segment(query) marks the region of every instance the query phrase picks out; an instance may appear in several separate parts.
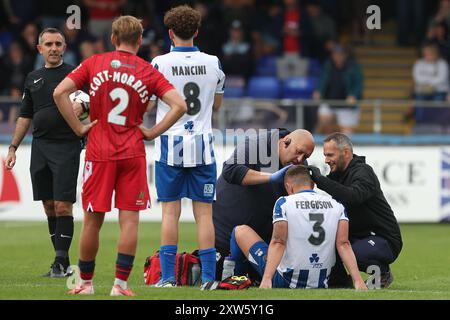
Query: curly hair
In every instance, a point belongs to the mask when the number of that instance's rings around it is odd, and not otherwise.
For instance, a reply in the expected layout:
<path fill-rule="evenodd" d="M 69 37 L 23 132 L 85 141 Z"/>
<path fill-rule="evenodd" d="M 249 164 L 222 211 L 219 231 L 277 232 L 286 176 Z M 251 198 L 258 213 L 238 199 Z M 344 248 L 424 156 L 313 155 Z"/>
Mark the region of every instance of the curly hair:
<path fill-rule="evenodd" d="M 187 40 L 192 38 L 197 30 L 200 28 L 201 22 L 201 14 L 197 11 L 187 5 L 181 5 L 183 6 L 178 6 L 171 9 L 165 14 L 164 19 L 164 24 L 168 29 L 172 29 L 176 36 L 184 40 Z"/>

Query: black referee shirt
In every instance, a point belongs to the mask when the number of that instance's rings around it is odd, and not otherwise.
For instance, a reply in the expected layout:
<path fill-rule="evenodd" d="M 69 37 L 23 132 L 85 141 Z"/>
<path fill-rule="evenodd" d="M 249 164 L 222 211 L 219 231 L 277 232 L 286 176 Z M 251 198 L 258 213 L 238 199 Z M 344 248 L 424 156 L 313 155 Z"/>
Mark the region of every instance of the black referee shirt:
<path fill-rule="evenodd" d="M 253 157 L 249 152 L 255 152 L 254 146 L 262 146 L 262 144 L 267 144 L 267 150 L 270 150 L 272 139 L 276 137 L 283 138 L 290 132 L 281 128 L 278 132 L 274 132 L 245 139 L 245 143 L 239 144 L 233 153 L 232 158 L 237 159 L 239 154 L 245 154 L 245 164 L 234 164 L 224 163 L 222 173 L 218 179 L 216 186 L 216 196 L 217 200 L 213 203 L 213 221 L 215 229 L 215 237 L 216 248 L 220 250 L 228 251 L 231 232 L 235 226 L 245 224 L 253 228 L 267 243 L 270 242 L 272 231 L 272 217 L 274 204 L 279 197 L 287 195 L 284 186 L 276 187 L 269 183 L 249 186 L 242 186 L 241 183 L 247 172 L 251 169 L 261 172 L 261 169 L 271 167 L 270 163 L 264 165 L 264 159 L 261 159 L 259 153 Z M 277 149 L 273 159 L 277 159 L 276 170 L 281 168 Z"/>
<path fill-rule="evenodd" d="M 33 138 L 39 138 L 65 140 L 79 140 L 79 139 L 61 115 L 53 99 L 53 92 L 56 87 L 74 68 L 74 67 L 64 63 L 55 68 L 42 68 L 29 73 L 26 77 L 21 109 L 19 116 L 25 118 L 29 118 L 33 119 Z"/>

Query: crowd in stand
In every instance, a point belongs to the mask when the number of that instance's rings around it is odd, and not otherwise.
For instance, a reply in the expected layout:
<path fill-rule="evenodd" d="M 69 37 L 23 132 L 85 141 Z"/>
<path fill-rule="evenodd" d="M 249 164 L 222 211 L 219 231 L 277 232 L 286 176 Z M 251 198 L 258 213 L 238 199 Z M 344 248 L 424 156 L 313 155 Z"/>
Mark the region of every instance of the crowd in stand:
<path fill-rule="evenodd" d="M 450 102 L 450 76 L 449 72 L 450 54 L 450 40 L 449 36 L 450 24 L 450 0 L 440 0 L 437 12 L 433 15 L 428 23 L 428 27 L 425 38 L 422 43 L 421 50 L 421 58 L 416 61 L 413 68 L 414 90 L 414 96 L 417 101 L 415 111 L 415 133 L 439 133 L 444 132 L 449 129 L 450 117 L 450 108 L 430 107 L 421 107 L 419 103 L 423 101 L 442 102 Z"/>
<path fill-rule="evenodd" d="M 144 27 L 144 40 L 139 56 L 148 60 L 169 50 L 170 42 L 162 22 L 163 14 L 170 8 L 181 3 L 188 3 L 202 13 L 202 24 L 196 44 L 202 51 L 219 56 L 227 79 L 225 95 L 229 98 L 253 97 L 258 98 L 286 98 L 315 99 L 318 105 L 322 99 L 346 100 L 345 104 L 339 106 L 322 104 L 318 108 L 305 108 L 305 123 L 308 130 L 325 133 L 338 129 L 351 134 L 359 121 L 359 113 L 356 101 L 362 98 L 363 86 L 363 75 L 360 67 L 347 49 L 338 43 L 339 35 L 344 27 L 353 35 L 352 39 L 364 43 L 369 41 L 362 17 L 366 17 L 365 9 L 370 1 L 358 0 L 196 0 L 188 1 L 165 0 L 17 0 L 0 1 L 0 96 L 21 97 L 23 84 L 27 73 L 44 65 L 36 49 L 38 34 L 45 27 L 59 27 L 65 33 L 67 48 L 64 58 L 65 62 L 75 65 L 92 55 L 110 50 L 109 32 L 112 20 L 123 13 L 141 17 Z M 446 100 L 448 91 L 448 62 L 450 58 L 450 44 L 448 36 L 450 17 L 450 0 L 441 0 L 437 11 L 428 23 L 423 59 L 417 62 L 414 68 L 415 92 L 418 100 Z M 420 1 L 407 1 L 397 0 L 399 31 L 408 15 L 422 9 Z M 81 8 L 81 29 L 69 29 L 65 22 L 71 13 L 66 13 L 67 8 L 74 3 Z M 0 105 L 0 117 L 3 121 L 0 131 L 7 131 L 16 113 Z M 254 118 L 253 106 L 249 102 L 247 112 L 244 104 L 235 118 L 242 122 Z M 416 117 L 419 121 L 428 117 L 424 111 L 417 107 Z M 399 44 L 410 44 L 403 34 L 399 33 Z M 280 114 L 294 111 L 276 106 Z M 440 84 L 436 84 L 437 79 L 442 79 Z"/>

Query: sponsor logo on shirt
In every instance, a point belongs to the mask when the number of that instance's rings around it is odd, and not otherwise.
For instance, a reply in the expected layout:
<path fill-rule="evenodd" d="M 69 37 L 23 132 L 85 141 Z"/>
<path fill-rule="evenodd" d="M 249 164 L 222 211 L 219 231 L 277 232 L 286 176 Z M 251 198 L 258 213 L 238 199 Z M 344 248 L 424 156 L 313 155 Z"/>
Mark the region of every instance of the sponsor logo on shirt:
<path fill-rule="evenodd" d="M 122 65 L 120 61 L 118 60 L 112 60 L 110 65 L 111 65 L 112 68 L 116 68 L 114 69 L 120 68 L 121 64 Z"/>

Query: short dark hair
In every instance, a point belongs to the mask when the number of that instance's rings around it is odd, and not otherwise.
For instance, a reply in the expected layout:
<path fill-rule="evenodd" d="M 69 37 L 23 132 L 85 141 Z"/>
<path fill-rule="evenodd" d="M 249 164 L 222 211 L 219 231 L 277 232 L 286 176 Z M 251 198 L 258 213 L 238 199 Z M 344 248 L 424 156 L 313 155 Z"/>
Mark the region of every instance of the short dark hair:
<path fill-rule="evenodd" d="M 197 11 L 187 5 L 181 5 L 171 9 L 165 14 L 164 19 L 164 24 L 168 29 L 172 29 L 176 36 L 184 40 L 187 40 L 192 38 L 197 30 L 200 28 L 201 22 L 201 14 Z"/>
<path fill-rule="evenodd" d="M 297 184 L 302 185 L 312 184 L 312 181 L 310 176 L 309 171 L 306 166 L 302 165 L 293 165 L 292 167 L 287 170 L 284 179 L 285 182 L 289 180 L 290 180 Z"/>
<path fill-rule="evenodd" d="M 38 37 L 38 42 L 41 46 L 43 40 L 42 38 L 45 33 L 53 33 L 51 34 L 59 33 L 62 37 L 65 43 L 65 37 L 64 35 L 59 29 L 51 27 L 48 27 L 41 31 Z"/>
<path fill-rule="evenodd" d="M 353 145 L 350 138 L 346 135 L 342 133 L 338 132 L 331 134 L 324 139 L 324 143 L 332 141 L 336 141 L 335 142 L 339 150 L 343 150 L 345 147 L 349 148 L 352 153 L 353 151 Z"/>

